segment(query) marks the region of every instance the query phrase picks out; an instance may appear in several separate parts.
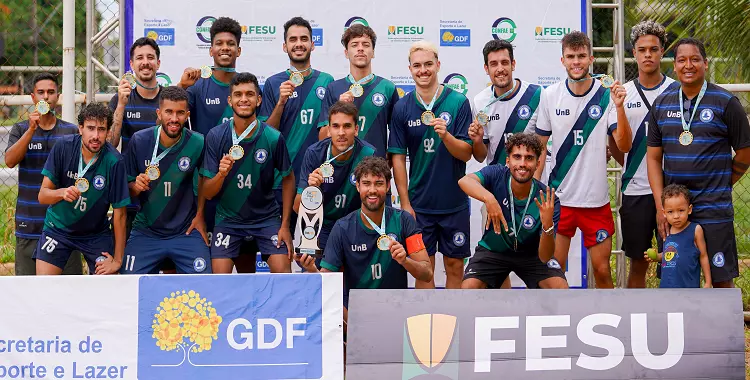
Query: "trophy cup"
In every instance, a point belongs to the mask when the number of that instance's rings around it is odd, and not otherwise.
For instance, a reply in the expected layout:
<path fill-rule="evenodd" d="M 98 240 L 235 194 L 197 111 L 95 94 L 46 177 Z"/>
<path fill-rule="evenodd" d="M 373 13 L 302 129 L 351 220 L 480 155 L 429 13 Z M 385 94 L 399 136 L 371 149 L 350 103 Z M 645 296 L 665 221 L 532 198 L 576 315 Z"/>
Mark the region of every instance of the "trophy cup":
<path fill-rule="evenodd" d="M 321 188 L 314 186 L 309 186 L 302 191 L 297 226 L 302 233 L 300 244 L 294 249 L 297 255 L 307 254 L 316 258 L 322 257 L 322 252 L 318 245 L 318 240 L 323 223 L 323 194 Z"/>

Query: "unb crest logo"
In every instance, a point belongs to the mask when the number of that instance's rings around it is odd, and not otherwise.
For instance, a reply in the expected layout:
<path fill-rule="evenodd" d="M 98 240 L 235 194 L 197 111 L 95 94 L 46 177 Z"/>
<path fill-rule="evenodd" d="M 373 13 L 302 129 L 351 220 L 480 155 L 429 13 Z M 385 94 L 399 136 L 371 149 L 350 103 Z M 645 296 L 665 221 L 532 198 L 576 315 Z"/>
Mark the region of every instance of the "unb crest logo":
<path fill-rule="evenodd" d="M 179 351 L 183 353 L 182 361 L 178 363 L 166 363 L 160 366 L 179 366 L 187 362 L 193 365 L 190 359 L 190 353 L 198 353 L 210 350 L 212 346 L 212 342 L 218 338 L 219 327 L 222 322 L 222 317 L 218 315 L 216 309 L 212 306 L 212 302 L 208 301 L 193 290 L 187 291 L 171 292 L 169 297 L 165 297 L 156 309 L 152 325 L 153 331 L 152 336 L 155 340 L 156 345 L 163 351 Z"/>
<path fill-rule="evenodd" d="M 404 328 L 402 380 L 432 378 L 428 376 L 433 374 L 437 378 L 449 380 L 457 380 L 459 373 L 459 341 L 457 317 L 443 314 L 422 314 L 407 318 Z"/>

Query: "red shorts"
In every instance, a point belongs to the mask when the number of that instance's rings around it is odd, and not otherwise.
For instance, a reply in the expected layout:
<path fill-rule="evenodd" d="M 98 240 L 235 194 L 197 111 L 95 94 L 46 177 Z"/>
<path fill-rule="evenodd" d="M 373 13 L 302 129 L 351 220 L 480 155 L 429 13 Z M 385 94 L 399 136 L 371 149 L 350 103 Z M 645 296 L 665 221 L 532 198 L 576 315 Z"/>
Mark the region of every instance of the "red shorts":
<path fill-rule="evenodd" d="M 587 249 L 604 241 L 614 233 L 614 223 L 609 203 L 597 208 L 581 208 L 561 206 L 561 213 L 557 233 L 570 237 L 574 236 L 577 228 L 582 231 L 584 239 L 584 245 Z"/>

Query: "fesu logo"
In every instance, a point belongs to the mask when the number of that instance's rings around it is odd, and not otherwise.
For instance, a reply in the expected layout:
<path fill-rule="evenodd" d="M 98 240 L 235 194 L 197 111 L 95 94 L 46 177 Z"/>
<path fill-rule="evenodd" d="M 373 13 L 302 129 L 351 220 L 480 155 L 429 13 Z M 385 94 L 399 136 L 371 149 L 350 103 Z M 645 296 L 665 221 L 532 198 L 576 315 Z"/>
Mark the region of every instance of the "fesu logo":
<path fill-rule="evenodd" d="M 196 34 L 199 40 L 205 43 L 211 43 L 210 33 L 210 29 L 213 24 L 216 20 L 216 18 L 212 16 L 204 16 L 197 21 L 196 28 Z"/>
<path fill-rule="evenodd" d="M 388 27 L 388 35 L 420 35 L 424 34 L 424 26 L 398 26 L 392 25 Z"/>
<path fill-rule="evenodd" d="M 263 34 L 276 34 L 276 26 L 272 25 L 256 25 L 244 26 L 244 24 L 241 28 L 243 34 L 251 35 L 256 34 L 254 35 Z"/>

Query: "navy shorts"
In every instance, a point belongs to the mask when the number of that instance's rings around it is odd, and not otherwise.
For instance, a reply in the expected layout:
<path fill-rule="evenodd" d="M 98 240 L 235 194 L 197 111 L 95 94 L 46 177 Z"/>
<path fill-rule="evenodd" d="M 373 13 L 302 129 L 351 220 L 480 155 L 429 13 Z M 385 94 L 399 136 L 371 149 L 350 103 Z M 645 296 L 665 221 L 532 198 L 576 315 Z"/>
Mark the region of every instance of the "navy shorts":
<path fill-rule="evenodd" d="M 165 238 L 153 237 L 137 230 L 133 230 L 125 248 L 125 258 L 121 270 L 121 274 L 155 274 L 159 272 L 163 260 L 168 259 L 174 262 L 178 273 L 184 274 L 207 273 L 212 273 L 210 257 L 210 250 L 197 230 L 193 230 L 189 235 L 181 234 Z"/>
<path fill-rule="evenodd" d="M 288 254 L 286 246 L 282 241 L 279 248 L 275 247 L 278 240 L 278 234 L 281 224 L 278 218 L 273 224 L 262 227 L 245 227 L 241 228 L 222 225 L 220 224 L 214 227 L 213 235 L 210 248 L 211 258 L 215 259 L 220 258 L 228 258 L 233 259 L 239 256 L 241 250 L 240 247 L 246 239 L 251 238 L 257 243 L 258 248 L 262 255 Z"/>
<path fill-rule="evenodd" d="M 425 214 L 416 212 L 416 219 L 417 225 L 422 231 L 423 240 L 427 251 L 430 256 L 434 256 L 438 251 L 446 257 L 452 258 L 461 259 L 471 256 L 471 252 L 469 244 L 470 236 L 470 212 L 468 208 L 457 212 L 449 214 Z"/>
<path fill-rule="evenodd" d="M 95 274 L 96 260 L 103 252 L 107 252 L 114 257 L 114 245 L 113 236 L 110 232 L 97 235 L 74 237 L 68 237 L 50 230 L 44 230 L 38 242 L 32 258 L 36 260 L 41 260 L 62 269 L 64 268 L 69 258 L 74 250 L 82 252 L 88 265 L 90 274 Z"/>

